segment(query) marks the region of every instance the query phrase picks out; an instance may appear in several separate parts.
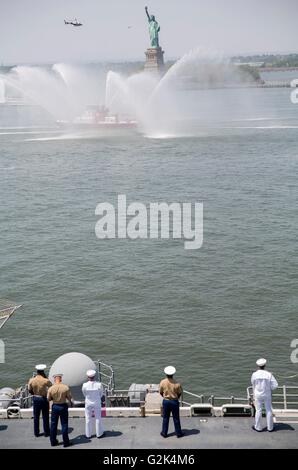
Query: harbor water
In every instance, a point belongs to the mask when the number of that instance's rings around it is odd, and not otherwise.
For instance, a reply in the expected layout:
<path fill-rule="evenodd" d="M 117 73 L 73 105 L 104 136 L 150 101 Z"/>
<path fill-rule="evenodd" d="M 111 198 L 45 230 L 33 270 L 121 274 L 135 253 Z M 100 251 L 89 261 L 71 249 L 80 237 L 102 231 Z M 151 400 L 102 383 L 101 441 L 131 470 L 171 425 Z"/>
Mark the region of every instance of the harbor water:
<path fill-rule="evenodd" d="M 59 131 L 52 126 L 42 129 L 5 126 L 5 109 L 0 110 L 0 214 L 1 226 L 0 251 L 1 273 L 0 295 L 23 305 L 1 331 L 6 353 L 5 364 L 1 364 L 0 386 L 19 386 L 29 378 L 36 363 L 51 363 L 64 352 L 79 351 L 114 366 L 117 386 L 124 388 L 132 383 L 158 383 L 165 365 L 172 364 L 177 368 L 177 377 L 189 391 L 198 393 L 231 394 L 244 396 L 256 358 L 265 356 L 277 377 L 298 373 L 297 366 L 290 361 L 291 341 L 297 337 L 298 282 L 297 249 L 298 212 L 297 181 L 298 159 L 298 105 L 290 102 L 291 89 L 277 89 L 245 89 L 237 91 L 247 103 L 255 103 L 245 115 L 230 116 L 227 102 L 223 102 L 229 119 L 222 122 L 223 104 L 219 110 L 219 121 L 208 122 L 195 113 L 202 108 L 202 90 L 181 91 L 180 110 L 187 106 L 189 118 L 184 120 L 181 132 L 148 134 L 135 131 L 81 133 L 76 131 Z M 204 242 L 200 250 L 185 250 L 183 240 L 140 240 L 120 239 L 100 240 L 95 237 L 96 205 L 102 201 L 117 205 L 117 194 L 125 194 L 128 202 L 202 202 L 204 206 Z"/>

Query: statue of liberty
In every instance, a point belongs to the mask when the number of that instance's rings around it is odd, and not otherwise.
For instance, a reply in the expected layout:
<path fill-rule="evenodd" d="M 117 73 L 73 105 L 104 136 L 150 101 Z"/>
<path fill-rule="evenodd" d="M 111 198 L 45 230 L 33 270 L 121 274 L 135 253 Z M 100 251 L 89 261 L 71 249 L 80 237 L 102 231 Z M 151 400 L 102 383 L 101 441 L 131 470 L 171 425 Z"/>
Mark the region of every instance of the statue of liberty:
<path fill-rule="evenodd" d="M 156 20 L 154 15 L 149 15 L 148 11 L 148 7 L 146 5 L 145 9 L 149 24 L 149 31 L 151 44 L 151 48 L 159 48 L 159 37 L 160 27 L 157 21 Z"/>

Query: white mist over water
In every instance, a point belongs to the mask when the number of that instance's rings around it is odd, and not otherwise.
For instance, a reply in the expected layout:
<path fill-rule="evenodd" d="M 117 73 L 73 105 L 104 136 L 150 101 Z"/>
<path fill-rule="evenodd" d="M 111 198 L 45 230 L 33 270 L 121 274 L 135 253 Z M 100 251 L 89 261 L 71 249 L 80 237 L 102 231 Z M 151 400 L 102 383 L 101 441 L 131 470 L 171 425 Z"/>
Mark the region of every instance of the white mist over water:
<path fill-rule="evenodd" d="M 0 79 L 0 103 L 4 103 L 5 101 L 5 81 L 2 79 Z"/>
<path fill-rule="evenodd" d="M 190 135 L 197 135 L 200 128 L 208 126 L 215 127 L 227 122 L 245 117 L 251 110 L 250 99 L 242 93 L 236 93 L 238 89 L 251 82 L 251 78 L 231 63 L 221 55 L 213 51 L 200 48 L 196 48 L 187 53 L 170 68 L 161 79 L 147 72 L 142 72 L 126 78 L 117 73 L 110 71 L 107 76 L 106 97 L 106 105 L 116 112 L 126 112 L 135 114 L 141 129 L 147 136 L 159 138 L 178 137 Z M 195 103 L 189 103 L 185 97 L 185 91 L 195 90 L 199 91 L 199 100 Z M 197 125 L 193 125 L 195 120 Z"/>
<path fill-rule="evenodd" d="M 36 105 L 51 115 L 54 122 L 61 119 L 70 120 L 74 119 L 78 114 L 82 113 L 86 105 L 91 104 L 98 103 L 101 97 L 100 93 L 101 89 L 98 77 L 93 71 L 79 66 L 73 66 L 65 64 L 57 64 L 47 68 L 39 66 L 16 66 L 7 75 L 1 75 L 1 79 L 7 87 L 7 101 L 18 101 L 22 103 Z"/>
<path fill-rule="evenodd" d="M 66 120 L 71 122 L 82 113 L 87 105 L 105 105 L 112 113 L 135 118 L 138 122 L 139 128 L 145 135 L 153 137 L 196 135 L 203 126 L 216 127 L 220 123 L 242 118 L 248 118 L 249 102 L 243 93 L 237 93 L 237 89 L 250 79 L 237 68 L 217 53 L 200 47 L 187 53 L 170 68 L 162 78 L 149 72 L 141 71 L 128 77 L 111 70 L 106 75 L 104 81 L 91 66 L 77 66 L 65 64 L 56 64 L 51 67 L 27 66 L 16 66 L 7 74 L 0 77 L 3 83 L 2 88 L 7 86 L 9 93 L 30 103 L 39 106 L 52 116 L 53 122 L 57 120 Z M 185 92 L 195 90 L 200 91 L 196 102 L 189 102 Z"/>

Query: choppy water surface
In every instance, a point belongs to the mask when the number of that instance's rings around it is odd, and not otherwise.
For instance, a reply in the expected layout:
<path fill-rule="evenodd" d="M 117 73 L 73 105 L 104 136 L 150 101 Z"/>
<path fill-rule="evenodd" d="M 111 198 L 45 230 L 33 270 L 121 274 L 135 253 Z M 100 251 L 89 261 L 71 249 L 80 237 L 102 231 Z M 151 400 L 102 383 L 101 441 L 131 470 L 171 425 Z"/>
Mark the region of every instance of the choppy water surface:
<path fill-rule="evenodd" d="M 132 132 L 118 135 L 59 133 L 52 129 L 0 129 L 0 141 L 1 297 L 11 298 L 24 305 L 0 333 L 6 344 L 6 364 L 1 364 L 0 385 L 20 385 L 31 373 L 33 365 L 38 362 L 50 363 L 65 351 L 80 351 L 114 365 L 118 385 L 125 386 L 132 382 L 145 383 L 158 381 L 164 365 L 174 364 L 186 388 L 199 393 L 244 393 L 255 359 L 260 356 L 267 356 L 276 374 L 289 375 L 298 371 L 290 361 L 290 341 L 297 336 L 297 230 L 298 108 L 289 101 L 290 89 L 249 90 L 258 105 L 242 118 L 238 115 L 222 124 L 195 122 L 196 110 L 205 105 L 198 92 L 186 92 L 180 102 L 189 104 L 190 120 L 183 123 L 180 133 L 169 135 L 161 133 L 148 136 Z M 116 203 L 118 194 L 126 194 L 128 202 L 204 202 L 204 245 L 199 251 L 186 251 L 181 240 L 98 240 L 95 236 L 95 207 L 100 202 Z M 242 91 L 243 97 L 249 104 L 248 90 Z"/>

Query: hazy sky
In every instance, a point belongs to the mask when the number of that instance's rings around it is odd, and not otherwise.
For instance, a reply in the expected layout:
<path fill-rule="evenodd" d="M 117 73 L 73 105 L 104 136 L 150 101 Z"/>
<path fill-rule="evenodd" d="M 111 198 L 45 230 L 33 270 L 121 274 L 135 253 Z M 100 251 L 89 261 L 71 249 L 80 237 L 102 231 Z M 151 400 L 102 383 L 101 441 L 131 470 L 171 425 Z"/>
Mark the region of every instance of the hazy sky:
<path fill-rule="evenodd" d="M 165 58 L 177 58 L 195 46 L 204 46 L 215 49 L 227 55 L 242 53 L 265 52 L 298 52 L 298 0 L 135 0 L 0 0 L 0 63 L 25 63 L 70 61 L 75 62 L 85 61 L 144 59 L 144 51 L 149 45 L 148 27 L 144 9 L 147 1 L 150 13 L 154 13 L 161 26 L 160 42 L 166 53 Z M 63 20 L 76 18 L 85 24 L 82 28 L 65 26 Z"/>

